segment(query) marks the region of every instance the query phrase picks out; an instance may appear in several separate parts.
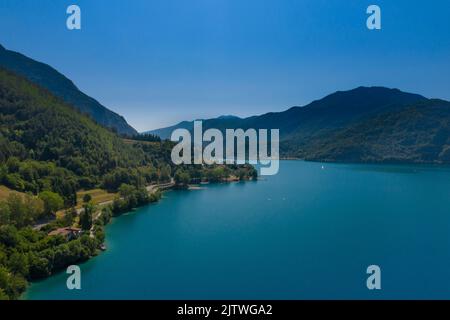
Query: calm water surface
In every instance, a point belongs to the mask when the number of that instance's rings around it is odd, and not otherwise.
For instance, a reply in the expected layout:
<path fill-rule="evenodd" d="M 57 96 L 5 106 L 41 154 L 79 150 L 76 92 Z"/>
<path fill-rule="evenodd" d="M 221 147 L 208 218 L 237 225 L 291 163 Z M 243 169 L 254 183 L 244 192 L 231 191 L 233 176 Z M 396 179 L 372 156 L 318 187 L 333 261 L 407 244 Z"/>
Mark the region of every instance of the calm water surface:
<path fill-rule="evenodd" d="M 323 164 L 297 161 L 282 161 L 278 175 L 256 182 L 209 185 L 203 190 L 167 192 L 160 203 L 142 208 L 114 220 L 107 228 L 107 241 L 108 251 L 82 265 L 82 291 L 69 291 L 66 287 L 67 274 L 62 273 L 32 285 L 26 295 L 27 299 L 309 299 L 450 298 L 450 168 L 410 166 Z M 382 291 L 369 291 L 366 286 L 366 267 L 373 264 L 380 265 L 382 273 Z"/>

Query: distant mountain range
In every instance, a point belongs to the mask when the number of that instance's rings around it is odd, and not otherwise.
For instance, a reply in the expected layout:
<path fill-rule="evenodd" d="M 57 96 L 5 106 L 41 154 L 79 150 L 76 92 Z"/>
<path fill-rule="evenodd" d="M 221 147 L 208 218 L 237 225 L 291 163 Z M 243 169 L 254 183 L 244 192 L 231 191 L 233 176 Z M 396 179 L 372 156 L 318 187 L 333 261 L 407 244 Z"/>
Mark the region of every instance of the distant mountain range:
<path fill-rule="evenodd" d="M 87 114 L 98 123 L 106 127 L 115 129 L 119 133 L 129 135 L 134 135 L 138 132 L 129 125 L 123 117 L 101 105 L 99 102 L 80 91 L 74 84 L 74 83 L 56 70 L 48 65 L 34 60 L 16 52 L 8 50 L 0 45 L 0 66 L 15 73 L 24 77 L 30 81 L 46 89 L 56 96 L 60 98 L 65 102 L 71 105 L 83 113 Z"/>
<path fill-rule="evenodd" d="M 280 129 L 280 152 L 283 157 L 295 157 L 309 160 L 353 162 L 399 162 L 422 163 L 450 163 L 450 102 L 436 99 L 428 99 L 420 95 L 382 87 L 360 87 L 352 90 L 337 92 L 302 107 L 293 107 L 283 112 L 270 113 L 246 118 L 227 116 L 203 121 L 203 129 L 216 128 L 223 131 L 228 128 Z M 177 125 L 148 132 L 159 136 L 164 139 L 169 138 L 172 131 L 177 128 L 193 129 L 193 122 L 184 121 Z"/>
<path fill-rule="evenodd" d="M 273 112 L 246 118 L 226 115 L 216 118 L 203 120 L 203 129 L 216 128 L 221 130 L 241 128 L 245 130 L 250 128 L 261 129 L 280 129 L 280 152 L 282 157 L 291 157 L 321 161 L 364 162 L 450 163 L 450 102 L 443 100 L 426 98 L 420 95 L 382 87 L 360 87 L 352 90 L 336 92 L 302 107 L 294 107 L 282 112 Z M 98 102 L 82 92 L 66 77 L 48 65 L 33 60 L 19 53 L 7 50 L 0 45 L 0 67 L 21 76 L 45 89 L 79 111 L 88 115 L 99 124 L 105 127 L 112 128 L 119 133 L 131 136 L 138 133 L 121 116 L 107 109 Z M 193 131 L 193 121 L 185 121 L 176 125 L 147 132 L 168 139 L 173 131 L 179 127 Z"/>

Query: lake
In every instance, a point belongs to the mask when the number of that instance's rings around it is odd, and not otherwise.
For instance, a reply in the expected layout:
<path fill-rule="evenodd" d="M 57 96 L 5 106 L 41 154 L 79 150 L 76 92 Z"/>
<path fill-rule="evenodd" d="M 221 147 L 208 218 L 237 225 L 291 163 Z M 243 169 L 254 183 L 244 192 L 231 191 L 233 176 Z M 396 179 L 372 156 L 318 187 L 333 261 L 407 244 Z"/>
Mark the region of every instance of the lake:
<path fill-rule="evenodd" d="M 63 272 L 32 285 L 25 295 L 26 299 L 350 299 L 411 299 L 450 298 L 450 168 L 427 166 L 326 164 L 297 161 L 281 161 L 279 175 L 264 177 L 261 181 L 210 185 L 201 190 L 167 192 L 161 202 L 138 209 L 114 220 L 107 228 L 107 251 L 81 265 L 82 275 L 82 290 L 69 291 L 66 286 L 67 275 Z M 378 265 L 381 269 L 381 290 L 368 290 L 366 285 L 367 275 L 366 270 L 369 265 Z"/>

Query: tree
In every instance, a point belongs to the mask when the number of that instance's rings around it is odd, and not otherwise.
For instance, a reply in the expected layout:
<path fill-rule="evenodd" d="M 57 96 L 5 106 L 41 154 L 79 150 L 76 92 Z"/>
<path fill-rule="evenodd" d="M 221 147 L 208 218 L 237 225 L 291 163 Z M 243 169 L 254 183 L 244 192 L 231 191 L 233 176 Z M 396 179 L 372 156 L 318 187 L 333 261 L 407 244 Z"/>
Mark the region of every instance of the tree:
<path fill-rule="evenodd" d="M 35 220 L 41 216 L 44 210 L 44 206 L 43 202 L 39 199 L 33 196 L 25 195 L 20 195 L 16 193 L 11 193 L 4 204 L 0 205 L 0 222 L 2 221 L 7 222 L 9 219 L 9 223 L 14 225 L 20 228 L 30 225 L 35 222 Z"/>
<path fill-rule="evenodd" d="M 40 218 L 41 216 L 45 214 L 45 205 L 43 201 L 37 197 L 28 195 L 24 195 L 23 200 L 24 204 L 27 209 L 27 213 L 30 221 L 29 224 L 33 223 L 36 219 Z"/>
<path fill-rule="evenodd" d="M 9 225 L 2 225 L 4 226 L 0 226 L 0 244 L 3 244 L 8 247 L 13 247 L 17 246 L 19 242 L 19 238 L 17 229 L 13 226 Z"/>
<path fill-rule="evenodd" d="M 9 296 L 6 294 L 2 288 L 0 288 L 0 301 L 9 300 Z"/>
<path fill-rule="evenodd" d="M 244 180 L 247 176 L 247 172 L 243 169 L 239 169 L 238 172 L 239 181 L 240 180 Z"/>
<path fill-rule="evenodd" d="M 90 202 L 92 200 L 92 196 L 89 194 L 85 194 L 83 197 L 83 202 L 86 203 Z"/>
<path fill-rule="evenodd" d="M 8 269 L 4 267 L 0 266 L 0 288 L 4 290 L 3 293 L 3 297 L 5 294 L 11 299 L 15 299 L 19 298 L 20 294 L 25 290 L 26 286 L 26 281 L 23 277 L 10 273 Z"/>
<path fill-rule="evenodd" d="M 15 190 L 22 191 L 25 189 L 25 183 L 23 179 L 21 178 L 19 174 L 15 173 L 11 174 L 7 174 L 4 179 L 4 183 L 9 187 Z"/>
<path fill-rule="evenodd" d="M 5 291 L 7 291 L 10 284 L 10 274 L 8 270 L 4 267 L 0 266 L 0 290 L 3 290 L 0 292 L 0 296 L 3 296 L 4 301 L 5 300 L 9 300 L 9 294 Z M 2 293 L 3 291 L 3 295 Z"/>
<path fill-rule="evenodd" d="M 95 210 L 95 206 L 94 206 L 91 201 L 83 206 L 84 210 L 83 211 L 80 215 L 80 225 L 83 230 L 90 230 L 92 226 L 93 218 L 93 214 Z"/>
<path fill-rule="evenodd" d="M 133 195 L 136 190 L 136 189 L 134 186 L 126 184 L 121 184 L 121 186 L 119 188 L 119 193 L 123 198 L 127 199 Z"/>
<path fill-rule="evenodd" d="M 7 203 L 5 202 L 0 202 L 0 225 L 5 225 L 10 223 L 10 209 Z"/>
<path fill-rule="evenodd" d="M 19 194 L 15 193 L 11 193 L 8 197 L 7 199 L 7 203 L 10 211 L 10 215 L 11 223 L 17 226 L 21 227 L 26 225 L 28 218 L 26 215 L 26 208 L 22 200 L 22 198 Z"/>
<path fill-rule="evenodd" d="M 46 277 L 50 275 L 51 273 L 51 267 L 49 262 L 47 258 L 43 257 L 41 257 L 33 253 L 29 255 L 29 262 L 30 266 L 29 271 L 31 280 L 32 279 L 37 279 Z"/>
<path fill-rule="evenodd" d="M 158 191 L 152 193 L 149 197 L 149 202 L 152 203 L 156 202 L 160 200 L 162 196 L 162 194 L 160 190 L 156 190 Z"/>
<path fill-rule="evenodd" d="M 0 265 L 6 265 L 8 260 L 8 258 L 6 252 L 4 252 L 2 247 L 0 247 Z"/>
<path fill-rule="evenodd" d="M 95 238 L 97 239 L 100 244 L 104 242 L 105 240 L 105 233 L 103 229 L 102 228 L 98 228 L 97 230 L 96 228 L 95 234 Z"/>
<path fill-rule="evenodd" d="M 108 224 L 110 221 L 112 217 L 112 207 L 109 205 L 105 207 L 102 210 L 101 218 L 104 225 Z"/>
<path fill-rule="evenodd" d="M 77 212 L 75 208 L 71 208 L 67 210 L 66 209 L 64 216 L 62 220 L 64 226 L 70 226 L 73 224 L 74 220 L 77 215 Z"/>
<path fill-rule="evenodd" d="M 175 174 L 175 175 L 174 179 L 177 185 L 181 185 L 184 186 L 190 183 L 191 179 L 190 175 L 188 172 L 181 170 L 177 170 Z"/>
<path fill-rule="evenodd" d="M 6 162 L 6 166 L 8 167 L 8 171 L 11 172 L 16 172 L 19 170 L 20 164 L 20 160 L 16 157 L 9 157 L 7 161 Z"/>
<path fill-rule="evenodd" d="M 56 193 L 49 191 L 45 191 L 40 193 L 38 197 L 44 202 L 44 214 L 47 215 L 51 215 L 55 214 L 58 210 L 62 209 L 64 205 L 64 201 L 62 197 Z"/>
<path fill-rule="evenodd" d="M 208 171 L 208 175 L 207 176 L 209 181 L 214 182 L 220 182 L 226 176 L 225 171 L 226 170 L 222 167 L 217 167 Z"/>
<path fill-rule="evenodd" d="M 170 181 L 170 178 L 171 170 L 170 166 L 166 165 L 162 167 L 160 170 L 159 182 L 166 182 Z"/>
<path fill-rule="evenodd" d="M 10 256 L 8 266 L 9 268 L 13 273 L 20 274 L 25 277 L 28 275 L 29 271 L 29 266 L 27 258 L 24 254 L 17 252 L 15 252 Z"/>

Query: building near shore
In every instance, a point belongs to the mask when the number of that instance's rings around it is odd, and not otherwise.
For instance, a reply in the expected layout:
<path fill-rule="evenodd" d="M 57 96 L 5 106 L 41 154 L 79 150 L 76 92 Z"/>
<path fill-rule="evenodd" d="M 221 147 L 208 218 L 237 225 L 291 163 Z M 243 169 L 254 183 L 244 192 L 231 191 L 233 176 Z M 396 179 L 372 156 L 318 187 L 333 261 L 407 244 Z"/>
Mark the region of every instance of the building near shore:
<path fill-rule="evenodd" d="M 50 232 L 49 235 L 50 236 L 55 236 L 59 235 L 63 236 L 67 241 L 72 240 L 78 238 L 81 234 L 82 230 L 78 228 L 68 227 L 64 227 L 66 228 L 59 228 Z"/>

